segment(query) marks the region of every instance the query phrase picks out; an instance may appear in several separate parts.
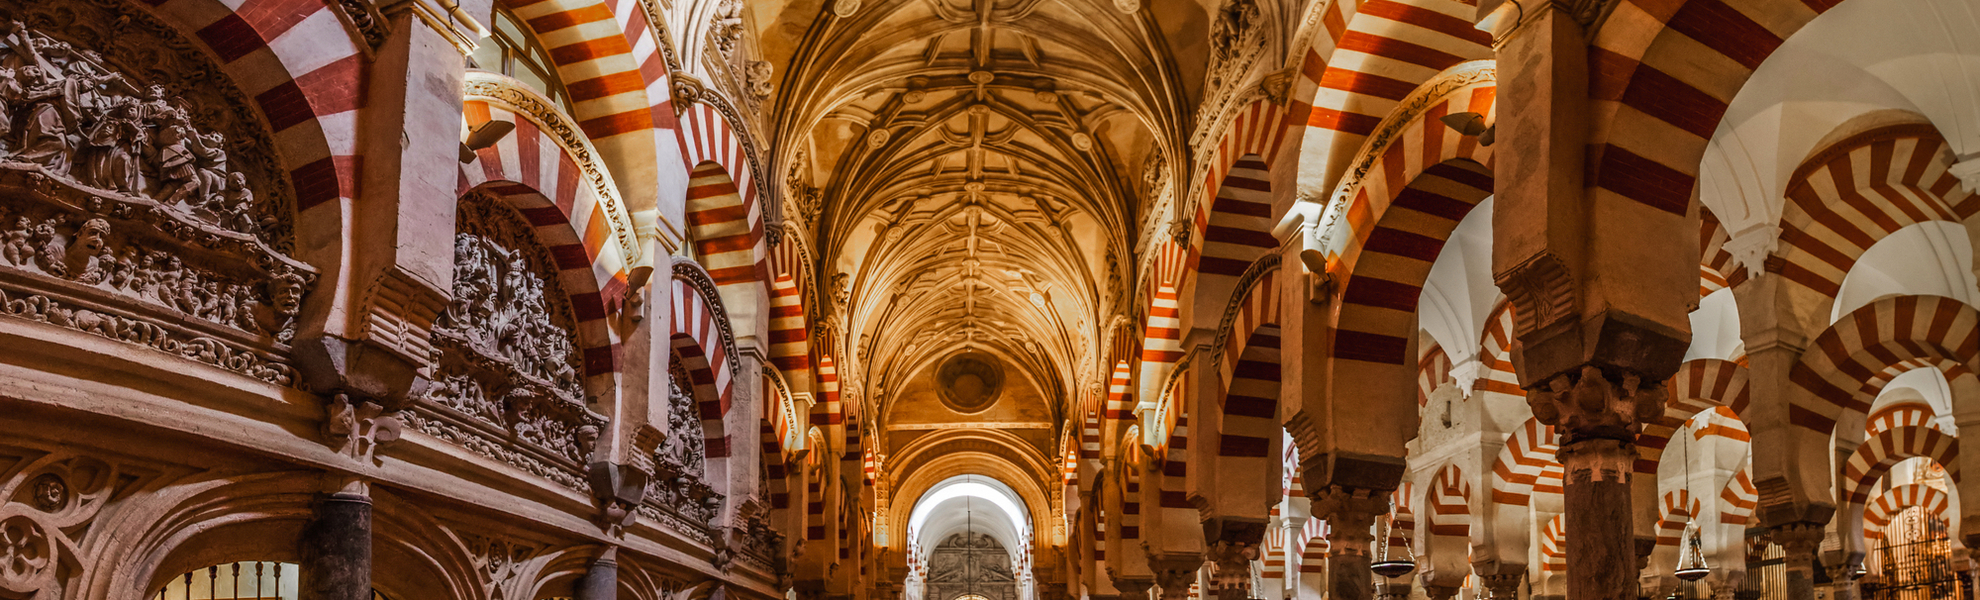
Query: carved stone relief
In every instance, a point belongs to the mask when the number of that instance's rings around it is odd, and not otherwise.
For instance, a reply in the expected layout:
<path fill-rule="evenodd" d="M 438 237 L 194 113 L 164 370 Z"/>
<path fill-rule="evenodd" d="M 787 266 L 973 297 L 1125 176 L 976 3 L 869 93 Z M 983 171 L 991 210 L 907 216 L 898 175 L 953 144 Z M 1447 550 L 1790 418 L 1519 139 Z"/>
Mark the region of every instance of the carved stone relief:
<path fill-rule="evenodd" d="M 109 501 L 121 476 L 116 467 L 95 459 L 44 456 L 0 482 L 0 564 L 0 597 L 17 598 L 62 597 L 63 590 L 83 575 L 88 559 L 85 539 L 94 520 Z"/>
<path fill-rule="evenodd" d="M 118 3 L 89 0 L 55 7 L 0 1 L 0 174 L 0 312 L 144 345 L 283 385 L 295 382 L 285 356 L 303 299 L 316 276 L 313 269 L 284 255 L 291 242 L 293 202 L 278 160 L 248 101 L 202 54 L 167 27 Z"/>
<path fill-rule="evenodd" d="M 416 428 L 585 492 L 583 468 L 606 421 L 586 408 L 574 315 L 566 295 L 557 285 L 555 262 L 534 238 L 530 226 L 499 199 L 471 193 L 459 203 L 454 300 L 437 322 L 432 338 L 440 355 L 431 386 L 422 394 L 407 421 Z"/>
<path fill-rule="evenodd" d="M 702 529 L 712 527 L 723 499 L 706 480 L 706 435 L 700 421 L 699 408 L 690 391 L 682 386 L 682 382 L 690 381 L 688 374 L 679 366 L 683 363 L 677 358 L 669 362 L 674 366 L 668 377 L 668 438 L 654 453 L 655 473 L 647 491 L 646 504 Z"/>

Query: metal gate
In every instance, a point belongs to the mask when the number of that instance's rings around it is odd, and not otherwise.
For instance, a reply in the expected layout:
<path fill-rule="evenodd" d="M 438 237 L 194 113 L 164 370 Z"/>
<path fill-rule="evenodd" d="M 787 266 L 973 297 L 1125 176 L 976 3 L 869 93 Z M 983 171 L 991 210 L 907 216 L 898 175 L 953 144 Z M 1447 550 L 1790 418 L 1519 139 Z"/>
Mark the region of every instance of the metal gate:
<path fill-rule="evenodd" d="M 1966 573 L 1955 571 L 1952 559 L 1952 545 L 1945 521 L 1927 516 L 1921 508 L 1913 507 L 1900 512 L 1887 529 L 1883 545 L 1866 556 L 1865 569 L 1871 576 L 1866 578 L 1863 586 L 1864 596 L 1869 600 L 1916 600 L 1971 599 L 1971 586 L 1965 582 Z"/>

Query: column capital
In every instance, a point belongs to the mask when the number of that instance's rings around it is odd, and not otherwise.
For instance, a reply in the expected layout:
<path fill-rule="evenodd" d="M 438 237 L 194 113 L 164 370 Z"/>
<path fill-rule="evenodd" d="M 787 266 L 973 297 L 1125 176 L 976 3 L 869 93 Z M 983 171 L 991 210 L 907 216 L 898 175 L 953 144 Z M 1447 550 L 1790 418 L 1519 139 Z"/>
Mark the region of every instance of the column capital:
<path fill-rule="evenodd" d="M 1596 366 L 1591 364 L 1553 375 L 1532 386 L 1527 395 L 1528 404 L 1537 420 L 1559 428 L 1562 449 L 1586 439 L 1632 441 L 1643 423 L 1661 416 L 1667 398 L 1662 381 L 1625 368 Z"/>

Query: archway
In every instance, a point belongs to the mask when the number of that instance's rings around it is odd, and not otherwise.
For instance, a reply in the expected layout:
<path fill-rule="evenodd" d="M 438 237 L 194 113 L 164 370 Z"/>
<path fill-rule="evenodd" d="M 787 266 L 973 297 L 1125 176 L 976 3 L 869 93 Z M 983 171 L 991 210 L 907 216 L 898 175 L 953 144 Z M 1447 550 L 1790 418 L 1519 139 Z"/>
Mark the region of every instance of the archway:
<path fill-rule="evenodd" d="M 909 574 L 906 587 L 909 600 L 955 600 L 973 595 L 992 600 L 1027 600 L 1036 596 L 1028 568 L 1033 543 L 1031 514 L 1019 492 L 996 478 L 974 474 L 953 476 L 933 486 L 917 500 L 909 518 L 907 532 Z"/>

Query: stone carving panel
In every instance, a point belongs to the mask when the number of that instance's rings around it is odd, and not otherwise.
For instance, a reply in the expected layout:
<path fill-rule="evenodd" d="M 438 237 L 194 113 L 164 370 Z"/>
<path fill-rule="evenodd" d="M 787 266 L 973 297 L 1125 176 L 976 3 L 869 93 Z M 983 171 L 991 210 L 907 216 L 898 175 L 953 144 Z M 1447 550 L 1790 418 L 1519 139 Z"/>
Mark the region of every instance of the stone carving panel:
<path fill-rule="evenodd" d="M 202 53 L 148 15 L 108 0 L 31 4 L 0 0 L 0 312 L 151 347 L 286 386 L 295 380 L 285 358 L 303 299 L 317 275 L 313 269 L 288 257 L 295 205 L 273 147 L 246 99 Z"/>
<path fill-rule="evenodd" d="M 691 394 L 678 383 L 692 380 L 677 366 L 683 363 L 677 358 L 671 362 L 676 367 L 669 377 L 668 438 L 654 453 L 655 473 L 646 495 L 646 504 L 702 528 L 712 527 L 723 498 L 706 481 L 705 433 L 700 421 L 698 407 Z"/>
<path fill-rule="evenodd" d="M 557 281 L 555 264 L 525 221 L 501 200 L 478 193 L 465 196 L 458 207 L 454 301 L 438 319 L 432 338 L 440 356 L 432 381 L 406 420 L 415 428 L 585 492 L 583 469 L 606 420 L 587 409 L 573 310 Z"/>
<path fill-rule="evenodd" d="M 90 524 L 109 501 L 119 477 L 117 468 L 94 459 L 45 457 L 0 483 L 0 562 L 0 598 L 36 598 L 52 590 L 56 597 L 76 578 L 82 576 L 86 559 L 84 543 Z"/>

